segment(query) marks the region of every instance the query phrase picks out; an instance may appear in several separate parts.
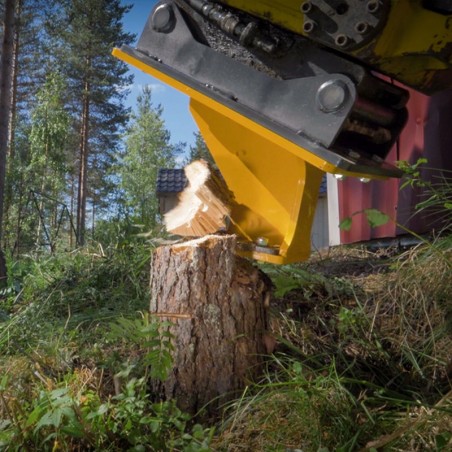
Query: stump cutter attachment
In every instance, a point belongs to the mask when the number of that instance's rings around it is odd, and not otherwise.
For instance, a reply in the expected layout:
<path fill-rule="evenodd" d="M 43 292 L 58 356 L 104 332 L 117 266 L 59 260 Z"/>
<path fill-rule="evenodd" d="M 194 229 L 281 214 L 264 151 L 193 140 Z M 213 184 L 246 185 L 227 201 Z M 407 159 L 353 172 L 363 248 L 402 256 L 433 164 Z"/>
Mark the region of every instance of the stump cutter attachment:
<path fill-rule="evenodd" d="M 238 234 L 244 241 L 240 254 L 263 261 L 280 264 L 304 260 L 310 256 L 310 233 L 316 207 L 320 185 L 325 172 L 341 175 L 369 178 L 400 177 L 401 171 L 383 161 L 406 121 L 406 92 L 373 76 L 360 66 L 321 48 L 300 36 L 291 36 L 278 50 L 270 46 L 254 49 L 259 59 L 267 65 L 268 71 L 259 70 L 228 55 L 209 44 L 197 13 L 188 14 L 178 3 L 168 0 L 157 4 L 151 14 L 136 48 L 125 46 L 113 50 L 115 56 L 172 86 L 190 97 L 190 108 L 208 147 L 236 201 L 231 216 L 230 231 Z M 198 1 L 200 8 L 206 2 Z"/>

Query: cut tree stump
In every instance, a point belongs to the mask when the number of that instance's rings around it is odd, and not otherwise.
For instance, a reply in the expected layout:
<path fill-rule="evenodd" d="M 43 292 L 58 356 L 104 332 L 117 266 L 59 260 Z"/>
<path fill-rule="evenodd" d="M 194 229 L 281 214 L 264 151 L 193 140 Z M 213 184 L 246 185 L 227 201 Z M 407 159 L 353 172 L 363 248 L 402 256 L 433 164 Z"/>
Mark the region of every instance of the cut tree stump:
<path fill-rule="evenodd" d="M 173 234 L 184 236 L 199 237 L 227 229 L 233 197 L 222 178 L 203 160 L 196 160 L 184 168 L 188 184 L 186 188 L 180 193 L 177 206 L 163 216 L 167 231 Z"/>
<path fill-rule="evenodd" d="M 236 237 L 229 235 L 209 235 L 202 238 L 158 248 L 154 253 L 151 274 L 151 296 L 150 313 L 171 322 L 170 330 L 174 337 L 174 366 L 166 382 L 153 382 L 153 392 L 165 399 L 175 398 L 181 409 L 194 414 L 207 404 L 207 414 L 215 413 L 219 406 L 245 388 L 246 384 L 261 374 L 264 357 L 268 351 L 266 347 L 267 309 L 270 285 L 266 276 L 246 260 L 235 255 Z"/>

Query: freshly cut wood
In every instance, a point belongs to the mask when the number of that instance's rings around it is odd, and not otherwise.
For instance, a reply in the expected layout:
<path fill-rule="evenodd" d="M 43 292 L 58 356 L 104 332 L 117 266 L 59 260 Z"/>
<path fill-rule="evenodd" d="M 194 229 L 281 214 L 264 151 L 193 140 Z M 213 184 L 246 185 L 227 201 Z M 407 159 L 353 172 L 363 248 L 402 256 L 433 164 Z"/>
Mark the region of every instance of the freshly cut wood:
<path fill-rule="evenodd" d="M 177 235 L 186 236 L 199 237 L 227 229 L 227 224 L 231 209 L 232 197 L 225 183 L 221 178 L 209 165 L 205 160 L 197 160 L 188 165 L 184 170 L 189 184 L 179 196 L 179 202 L 175 208 L 165 214 L 164 219 L 167 231 Z"/>
<path fill-rule="evenodd" d="M 267 314 L 266 303 L 268 299 L 270 286 L 267 277 L 249 262 L 235 255 L 236 237 L 229 235 L 209 235 L 202 238 L 159 248 L 154 252 L 151 276 L 151 297 L 150 312 L 160 318 L 171 322 L 170 330 L 174 338 L 174 366 L 169 378 L 164 382 L 154 381 L 152 391 L 163 398 L 175 398 L 181 409 L 191 413 L 196 413 L 207 404 L 207 414 L 213 414 L 219 406 L 245 388 L 246 384 L 261 374 L 264 357 L 268 352 L 266 346 Z"/>

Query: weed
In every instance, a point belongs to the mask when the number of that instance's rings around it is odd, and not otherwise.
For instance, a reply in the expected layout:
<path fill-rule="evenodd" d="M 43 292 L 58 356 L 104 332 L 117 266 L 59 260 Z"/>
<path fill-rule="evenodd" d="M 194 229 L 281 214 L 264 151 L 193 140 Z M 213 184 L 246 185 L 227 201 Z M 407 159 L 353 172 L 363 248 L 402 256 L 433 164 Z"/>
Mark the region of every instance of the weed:
<path fill-rule="evenodd" d="M 110 332 L 109 337 L 115 340 L 121 340 L 126 342 L 128 351 L 130 348 L 130 344 L 134 344 L 143 355 L 139 362 L 144 368 L 139 370 L 147 377 L 154 378 L 163 381 L 167 379 L 169 372 L 172 367 L 172 352 L 174 348 L 171 341 L 173 337 L 169 330 L 171 324 L 167 322 L 154 321 L 148 313 L 142 313 L 141 318 L 135 319 L 129 319 L 122 317 L 110 324 Z"/>
<path fill-rule="evenodd" d="M 280 298 L 275 301 L 279 308 L 272 310 L 272 329 L 278 341 L 276 352 L 288 354 L 303 369 L 308 389 L 316 385 L 322 377 L 328 380 L 332 394 L 348 394 L 349 409 L 343 405 L 339 413 L 329 411 L 323 404 L 297 406 L 296 411 L 312 421 L 313 431 L 323 438 L 320 432 L 334 430 L 327 420 L 332 417 L 341 423 L 346 436 L 335 435 L 335 441 L 315 442 L 297 421 L 292 421 L 299 431 L 305 431 L 303 438 L 293 438 L 294 432 L 286 431 L 278 416 L 292 417 L 287 411 L 297 398 L 293 393 L 286 397 L 277 387 L 287 388 L 294 379 L 288 373 L 270 374 L 268 388 L 251 386 L 241 401 L 237 403 L 236 423 L 222 434 L 220 445 L 232 444 L 232 450 L 240 450 L 240 441 L 254 450 L 271 450 L 300 449 L 317 452 L 319 447 L 335 450 L 352 450 L 379 444 L 401 450 L 446 450 L 449 444 L 450 416 L 450 354 L 452 350 L 450 288 L 452 284 L 450 268 L 450 236 L 428 244 L 422 244 L 394 258 L 376 256 L 373 266 L 359 264 L 357 251 L 352 249 L 347 260 L 346 254 L 334 258 L 335 268 L 330 256 L 301 265 L 278 268 L 271 276 L 276 278 L 276 287 L 281 286 Z M 346 275 L 350 271 L 342 286 L 336 274 Z M 364 261 L 371 262 L 372 256 L 366 251 Z M 274 407 L 279 400 L 282 406 L 275 411 Z M 332 396 L 333 403 L 342 406 Z M 355 426 L 347 430 L 346 425 Z"/>
<path fill-rule="evenodd" d="M 419 201 L 416 205 L 416 212 L 432 217 L 432 220 L 440 221 L 445 229 L 449 229 L 452 224 L 452 172 L 444 169 L 440 170 L 426 166 L 428 164 L 428 160 L 424 158 L 419 158 L 415 164 L 411 165 L 403 161 L 399 163 L 399 167 L 405 172 L 405 179 L 401 187 L 402 191 L 407 186 L 417 189 L 421 192 Z"/>

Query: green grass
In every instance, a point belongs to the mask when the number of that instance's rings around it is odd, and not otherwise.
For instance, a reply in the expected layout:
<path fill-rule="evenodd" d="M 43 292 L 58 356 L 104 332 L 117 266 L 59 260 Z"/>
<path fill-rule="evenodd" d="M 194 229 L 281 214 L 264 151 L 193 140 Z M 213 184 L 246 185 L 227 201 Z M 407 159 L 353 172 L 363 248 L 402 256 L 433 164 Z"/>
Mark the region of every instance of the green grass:
<path fill-rule="evenodd" d="M 272 328 L 278 344 L 264 380 L 248 388 L 241 399 L 228 407 L 226 420 L 216 444 L 219 450 L 235 451 L 248 450 L 276 451 L 299 450 L 316 452 L 320 450 L 339 451 L 379 449 L 399 451 L 414 450 L 449 450 L 452 444 L 452 396 L 450 378 L 450 351 L 452 347 L 451 308 L 450 289 L 452 285 L 450 236 L 429 245 L 421 245 L 393 258 L 359 249 L 336 250 L 332 255 L 300 265 L 270 268 L 277 295 L 272 312 Z"/>
<path fill-rule="evenodd" d="M 350 451 L 364 448 L 393 451 L 420 450 L 446 451 L 451 446 L 452 410 L 450 352 L 452 348 L 451 263 L 451 237 L 446 237 L 429 245 L 422 245 L 394 257 L 357 248 L 340 249 L 301 265 L 282 267 L 263 266 L 276 287 L 271 306 L 271 333 L 278 343 L 261 380 L 248 386 L 240 398 L 224 407 L 222 417 L 202 426 L 177 408 L 176 401 L 159 402 L 148 390 L 149 378 L 163 378 L 170 363 L 170 341 L 148 315 L 150 248 L 136 243 L 104 250 L 100 247 L 38 259 L 27 257 L 10 264 L 9 285 L 1 302 L 0 335 L 0 450 L 145 450 L 151 443 L 152 450 L 285 451 Z"/>
<path fill-rule="evenodd" d="M 149 276 L 151 251 L 147 245 L 133 244 L 112 250 L 91 249 L 37 259 L 27 258 L 14 264 L 10 271 L 9 289 L 3 304 L 4 319 L 0 326 L 0 450 L 145 450 L 151 445 L 154 450 L 207 450 L 213 430 L 194 424 L 189 416 L 179 410 L 173 401 L 164 402 L 154 401 L 147 389 L 150 378 L 164 379 L 171 362 L 170 339 L 162 329 L 164 325 L 151 320 L 145 312 L 149 305 Z"/>

